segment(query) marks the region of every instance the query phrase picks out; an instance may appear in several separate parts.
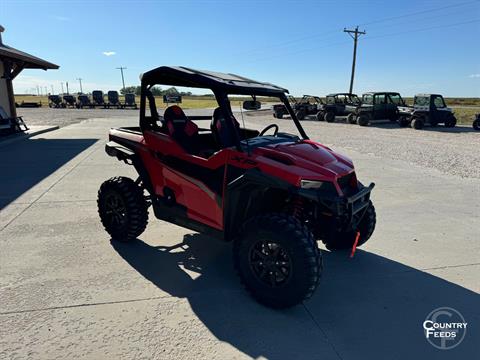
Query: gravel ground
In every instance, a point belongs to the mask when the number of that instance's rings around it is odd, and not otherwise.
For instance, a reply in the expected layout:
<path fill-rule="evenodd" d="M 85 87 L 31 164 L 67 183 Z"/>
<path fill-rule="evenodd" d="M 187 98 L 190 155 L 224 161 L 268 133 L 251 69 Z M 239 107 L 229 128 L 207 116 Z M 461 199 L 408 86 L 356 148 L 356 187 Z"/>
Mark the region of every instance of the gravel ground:
<path fill-rule="evenodd" d="M 90 118 L 110 118 L 115 117 L 138 116 L 138 110 L 128 109 L 123 110 L 111 109 L 51 109 L 47 107 L 40 108 L 17 108 L 17 115 L 23 117 L 27 125 L 57 125 L 61 127 L 77 123 Z"/>
<path fill-rule="evenodd" d="M 368 127 L 360 127 L 356 125 L 345 124 L 343 120 L 335 123 L 318 122 L 311 120 L 304 120 L 302 124 L 310 138 L 332 147 L 339 147 L 365 153 L 369 153 L 379 157 L 403 160 L 424 167 L 438 170 L 443 173 L 468 178 L 480 179 L 480 133 L 475 131 L 469 126 L 458 126 L 452 129 L 447 129 L 441 126 L 434 128 L 426 128 L 420 131 L 416 131 L 410 128 L 400 128 L 395 124 L 387 122 L 378 122 Z M 38 109 L 21 109 L 17 112 L 31 125 L 53 125 L 66 126 L 90 118 L 130 117 L 134 120 L 139 115 L 137 110 L 113 110 L 97 109 L 87 110 L 42 108 Z M 250 125 L 260 129 L 271 123 L 277 123 L 280 127 L 280 131 L 297 133 L 293 123 L 289 118 L 281 120 L 274 119 L 268 110 L 254 113 L 250 112 L 245 113 L 245 119 Z M 204 114 L 212 110 L 195 110 Z M 241 115 L 236 117 L 241 122 Z"/>
<path fill-rule="evenodd" d="M 369 153 L 379 157 L 403 160 L 423 167 L 436 169 L 443 173 L 469 178 L 480 178 L 480 133 L 467 126 L 459 126 L 452 129 L 446 129 L 441 126 L 434 128 L 428 128 L 418 131 L 408 128 L 399 128 L 397 124 L 386 122 L 378 122 L 368 127 L 347 124 L 343 121 L 333 123 L 319 122 L 311 120 L 304 120 L 302 125 L 310 138 L 333 148 L 338 147 L 349 149 L 364 153 Z M 247 116 L 246 121 L 257 124 L 263 127 L 272 123 L 277 123 L 280 127 L 280 131 L 296 132 L 293 122 L 289 118 L 281 120 L 274 119 L 269 112 L 261 116 L 255 116 L 255 122 L 251 121 L 252 116 Z"/>

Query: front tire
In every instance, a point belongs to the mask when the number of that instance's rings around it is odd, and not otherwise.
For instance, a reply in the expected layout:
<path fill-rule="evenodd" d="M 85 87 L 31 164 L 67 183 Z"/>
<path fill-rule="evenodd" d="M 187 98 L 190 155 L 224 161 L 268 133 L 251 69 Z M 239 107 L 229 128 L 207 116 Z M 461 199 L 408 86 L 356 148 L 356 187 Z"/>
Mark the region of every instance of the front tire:
<path fill-rule="evenodd" d="M 98 192 L 97 206 L 101 221 L 106 231 L 111 235 L 112 239 L 124 242 L 133 240 L 143 233 L 148 223 L 148 205 L 143 194 L 143 189 L 135 183 L 132 179 L 125 177 L 113 177 L 102 184 Z"/>
<path fill-rule="evenodd" d="M 357 124 L 360 126 L 368 126 L 370 121 L 369 117 L 366 115 L 359 115 L 357 118 Z"/>
<path fill-rule="evenodd" d="M 325 121 L 330 123 L 335 121 L 335 113 L 330 111 L 325 113 L 324 118 Z"/>
<path fill-rule="evenodd" d="M 336 231 L 331 233 L 324 239 L 321 240 L 329 250 L 340 250 L 352 248 L 356 239 L 357 231 L 360 232 L 360 237 L 357 244 L 358 247 L 366 243 L 373 233 L 376 225 L 376 212 L 373 203 L 370 201 L 362 219 L 355 230 L 342 232 Z"/>
<path fill-rule="evenodd" d="M 316 115 L 316 117 L 317 121 L 324 121 L 324 113 L 322 111 L 318 111 Z"/>
<path fill-rule="evenodd" d="M 355 115 L 353 113 L 349 113 L 351 114 L 348 114 L 346 119 L 347 123 L 351 124 L 355 124 L 356 122 Z"/>
<path fill-rule="evenodd" d="M 322 271 L 322 258 L 316 242 L 312 234 L 308 228 L 296 219 L 287 215 L 274 213 L 257 216 L 245 223 L 239 235 L 235 240 L 233 250 L 234 264 L 241 280 L 248 292 L 260 303 L 273 308 L 285 308 L 293 306 L 312 296 L 319 283 Z"/>
<path fill-rule="evenodd" d="M 477 119 L 473 121 L 472 125 L 473 129 L 478 130 L 476 131 L 480 130 L 480 119 Z"/>
<path fill-rule="evenodd" d="M 304 120 L 304 119 L 306 115 L 304 111 L 302 110 L 300 110 L 296 112 L 296 116 L 298 120 Z"/>

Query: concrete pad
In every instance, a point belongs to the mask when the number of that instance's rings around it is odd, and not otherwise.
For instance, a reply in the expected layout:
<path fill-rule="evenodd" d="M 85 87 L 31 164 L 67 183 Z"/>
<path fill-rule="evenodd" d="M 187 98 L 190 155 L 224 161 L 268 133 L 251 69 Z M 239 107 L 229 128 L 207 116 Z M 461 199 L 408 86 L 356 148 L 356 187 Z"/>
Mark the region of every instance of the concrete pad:
<path fill-rule="evenodd" d="M 135 118 L 89 120 L 28 140 L 40 142 L 13 149 L 0 149 L 2 155 L 20 154 L 16 161 L 0 162 L 0 179 L 5 188 L 0 193 L 4 206 L 0 211 L 0 304 L 0 358 L 192 358 L 342 359 L 473 358 L 478 354 L 479 290 L 478 271 L 480 264 L 478 237 L 478 192 L 480 181 L 458 178 L 396 160 L 388 160 L 346 149 L 338 149 L 353 158 L 361 181 L 378 183 L 373 195 L 378 217 L 377 228 L 371 240 L 350 259 L 348 253 L 324 251 L 325 271 L 321 284 L 314 296 L 303 305 L 284 311 L 274 311 L 256 304 L 240 286 L 231 262 L 231 246 L 150 217 L 150 225 L 137 241 L 126 245 L 112 242 L 98 220 L 96 194 L 101 183 L 110 177 L 119 175 L 134 176 L 133 169 L 107 156 L 103 150 L 109 126 L 135 125 Z M 429 312 L 440 306 L 450 306 L 460 311 L 471 326 L 463 343 L 453 350 L 443 352 L 432 347 L 423 336 L 422 323 Z M 40 167 L 42 158 L 53 161 Z"/>

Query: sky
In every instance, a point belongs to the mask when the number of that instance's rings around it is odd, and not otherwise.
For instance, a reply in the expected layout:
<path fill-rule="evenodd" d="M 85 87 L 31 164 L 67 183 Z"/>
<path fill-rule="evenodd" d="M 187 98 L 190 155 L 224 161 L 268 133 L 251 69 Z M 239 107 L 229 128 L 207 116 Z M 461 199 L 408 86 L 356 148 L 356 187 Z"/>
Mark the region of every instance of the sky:
<path fill-rule="evenodd" d="M 126 85 L 139 85 L 140 73 L 162 65 L 177 65 L 236 74 L 285 87 L 294 95 L 310 94 L 323 96 L 328 93 L 348 91 L 352 63 L 353 41 L 343 29 L 358 26 L 367 33 L 359 37 L 354 92 L 359 94 L 369 91 L 397 91 L 405 96 L 433 92 L 453 97 L 480 97 L 480 1 L 445 0 L 359 1 L 326 0 L 308 1 L 249 1 L 180 1 L 90 1 L 46 1 L 0 0 L 0 23 L 6 30 L 2 35 L 4 43 L 59 65 L 60 70 L 24 70 L 14 81 L 15 93 L 36 92 L 36 85 L 58 94 L 62 83 L 69 82 L 70 92 L 80 91 L 78 78 L 82 78 L 83 91 L 102 90 L 119 90 L 122 86 L 120 71 L 115 69 L 123 65 Z"/>

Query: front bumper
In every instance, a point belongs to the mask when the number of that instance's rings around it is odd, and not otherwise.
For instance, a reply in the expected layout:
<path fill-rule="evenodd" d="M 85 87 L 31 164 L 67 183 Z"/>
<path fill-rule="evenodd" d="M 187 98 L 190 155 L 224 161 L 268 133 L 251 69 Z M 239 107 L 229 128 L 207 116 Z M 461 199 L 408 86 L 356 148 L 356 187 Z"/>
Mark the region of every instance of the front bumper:
<path fill-rule="evenodd" d="M 355 228 L 362 219 L 366 210 L 370 203 L 370 195 L 376 184 L 372 183 L 366 187 L 359 182 L 359 190 L 354 194 L 346 196 L 340 196 L 313 190 L 300 190 L 299 195 L 306 197 L 318 203 L 318 212 L 321 214 L 333 217 L 337 219 L 343 228 Z"/>

